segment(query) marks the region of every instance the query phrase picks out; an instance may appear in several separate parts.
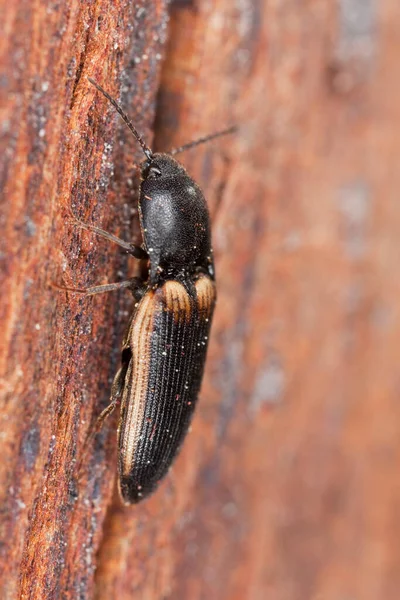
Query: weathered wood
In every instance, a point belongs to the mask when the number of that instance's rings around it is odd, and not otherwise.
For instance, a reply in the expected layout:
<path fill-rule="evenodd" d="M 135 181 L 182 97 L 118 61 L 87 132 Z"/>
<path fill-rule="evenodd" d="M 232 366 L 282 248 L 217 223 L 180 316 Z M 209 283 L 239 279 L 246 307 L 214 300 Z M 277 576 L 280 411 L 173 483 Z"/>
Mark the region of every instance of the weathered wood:
<path fill-rule="evenodd" d="M 56 290 L 52 283 L 77 287 L 118 278 L 118 270 L 127 271 L 127 260 L 120 251 L 71 225 L 71 210 L 81 218 L 130 239 L 133 233 L 135 159 L 142 158 L 133 140 L 111 108 L 87 80 L 88 75 L 103 83 L 130 111 L 138 126 L 148 138 L 154 111 L 161 57 L 166 36 L 166 1 L 145 2 L 118 1 L 29 3 L 22 0 L 7 5 L 7 22 L 2 71 L 7 73 L 6 135 L 3 162 L 5 176 L 2 237 L 2 355 L 1 370 L 4 395 L 2 405 L 3 459 L 0 466 L 2 521 L 1 598 L 92 598 L 96 552 L 102 536 L 102 525 L 115 474 L 115 423 L 107 427 L 79 472 L 78 468 L 89 426 L 108 401 L 110 384 L 119 360 L 119 344 L 131 302 L 125 294 L 90 299 Z"/>
<path fill-rule="evenodd" d="M 398 460 L 400 455 L 398 262 L 400 220 L 398 156 L 400 152 L 400 85 L 398 71 L 400 8 L 396 0 L 279 2 L 215 0 L 173 1 L 166 48 L 166 4 L 161 2 L 48 3 L 47 8 L 19 0 L 7 7 L 2 59 L 8 98 L 5 104 L 4 203 L 2 208 L 1 361 L 3 459 L 0 464 L 2 598 L 237 599 L 309 600 L 347 598 L 397 600 L 400 583 Z M 140 130 L 149 135 L 155 113 L 155 148 L 164 150 L 237 121 L 239 135 L 189 152 L 181 158 L 203 188 L 212 210 L 219 296 L 204 384 L 192 431 L 172 472 L 152 498 L 135 508 L 122 507 L 114 491 L 116 420 L 112 417 L 77 471 L 89 425 L 107 402 L 129 301 L 124 293 L 89 300 L 52 289 L 51 281 L 80 286 L 123 277 L 129 265 L 121 252 L 68 223 L 71 208 L 83 218 L 127 238 L 138 233 L 134 211 L 135 159 L 141 158 L 137 147 L 105 102 L 85 81 L 91 74 L 122 100 Z"/>

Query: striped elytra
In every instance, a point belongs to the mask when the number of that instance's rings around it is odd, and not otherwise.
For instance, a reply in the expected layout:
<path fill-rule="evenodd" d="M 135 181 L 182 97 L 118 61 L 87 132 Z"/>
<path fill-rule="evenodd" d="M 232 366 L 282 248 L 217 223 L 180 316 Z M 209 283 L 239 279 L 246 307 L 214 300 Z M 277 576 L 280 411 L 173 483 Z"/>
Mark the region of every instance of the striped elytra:
<path fill-rule="evenodd" d="M 90 295 L 122 288 L 130 288 L 136 301 L 135 307 L 123 341 L 121 366 L 113 382 L 110 404 L 99 417 L 98 424 L 120 404 L 121 410 L 118 432 L 118 456 L 119 488 L 122 501 L 127 504 L 136 503 L 152 493 L 168 471 L 181 446 L 189 427 L 200 389 L 204 368 L 211 323 L 216 300 L 216 292 L 209 212 L 202 191 L 178 161 L 172 155 L 221 135 L 232 132 L 233 128 L 210 135 L 165 154 L 152 152 L 114 99 L 90 78 L 91 83 L 112 103 L 139 143 L 146 157 L 140 166 L 141 176 L 139 199 L 139 216 L 143 242 L 141 246 L 136 246 L 98 228 L 81 222 L 76 224 L 119 245 L 136 258 L 146 261 L 147 275 L 143 280 L 136 277 L 124 282 L 89 288 L 85 292 Z"/>
<path fill-rule="evenodd" d="M 196 402 L 201 382 L 215 298 L 215 285 L 208 276 L 202 275 L 189 291 L 179 282 L 168 280 L 161 286 L 146 293 L 138 305 L 126 338 L 124 349 L 129 361 L 125 378 L 118 438 L 119 450 L 119 480 L 121 496 L 126 503 L 135 502 L 148 495 L 167 472 L 180 447 L 189 426 Z"/>

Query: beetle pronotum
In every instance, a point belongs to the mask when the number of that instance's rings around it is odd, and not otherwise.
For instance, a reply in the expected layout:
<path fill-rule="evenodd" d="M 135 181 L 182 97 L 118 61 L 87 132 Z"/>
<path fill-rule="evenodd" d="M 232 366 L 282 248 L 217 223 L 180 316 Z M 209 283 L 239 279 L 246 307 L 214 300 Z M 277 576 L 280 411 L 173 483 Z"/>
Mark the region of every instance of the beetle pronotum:
<path fill-rule="evenodd" d="M 199 187 L 173 155 L 216 137 L 233 132 L 232 128 L 202 138 L 173 150 L 170 154 L 153 153 L 115 100 L 96 81 L 88 80 L 108 99 L 128 126 L 147 157 L 140 165 L 141 177 L 139 201 L 139 215 L 144 247 L 132 245 L 99 228 L 77 221 L 78 225 L 119 245 L 134 257 L 147 260 L 149 265 L 147 282 L 135 277 L 123 282 L 87 288 L 84 293 L 91 295 L 123 288 L 131 290 L 136 302 L 122 345 L 122 363 L 112 385 L 111 402 L 99 417 L 99 423 L 121 402 L 121 412 L 118 430 L 118 454 L 119 487 L 122 500 L 127 504 L 136 503 L 151 493 L 168 470 L 178 451 L 189 426 L 202 380 L 209 334 L 216 298 L 215 279 L 209 214 L 206 202 Z"/>

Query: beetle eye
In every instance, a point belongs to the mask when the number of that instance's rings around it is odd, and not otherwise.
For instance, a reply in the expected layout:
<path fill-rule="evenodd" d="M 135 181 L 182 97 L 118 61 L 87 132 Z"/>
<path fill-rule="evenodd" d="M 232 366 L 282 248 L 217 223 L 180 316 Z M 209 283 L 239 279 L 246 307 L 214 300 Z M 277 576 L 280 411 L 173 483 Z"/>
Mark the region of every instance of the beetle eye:
<path fill-rule="evenodd" d="M 152 166 L 149 169 L 149 171 L 147 177 L 150 178 L 156 178 L 161 176 L 161 171 L 158 167 Z"/>

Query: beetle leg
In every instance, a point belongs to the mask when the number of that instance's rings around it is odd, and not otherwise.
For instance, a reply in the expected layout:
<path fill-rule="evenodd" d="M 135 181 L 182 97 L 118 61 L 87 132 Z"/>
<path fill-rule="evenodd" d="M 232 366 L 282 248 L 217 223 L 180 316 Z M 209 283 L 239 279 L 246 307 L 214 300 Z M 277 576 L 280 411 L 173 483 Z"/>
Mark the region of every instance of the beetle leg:
<path fill-rule="evenodd" d="M 79 464 L 78 471 L 81 471 L 82 464 L 84 463 L 86 457 L 90 446 L 95 437 L 101 429 L 104 422 L 112 413 L 119 404 L 124 385 L 126 372 L 128 367 L 128 363 L 122 365 L 118 371 L 114 379 L 111 392 L 111 401 L 108 406 L 104 409 L 91 427 L 84 443 L 81 460 Z"/>
<path fill-rule="evenodd" d="M 131 243 L 127 242 L 112 234 L 102 229 L 92 225 L 84 223 L 75 217 L 72 223 L 76 226 L 93 232 L 97 235 L 114 243 L 125 249 L 131 255 L 138 259 L 144 259 L 148 258 L 148 253 L 141 247 Z"/>
<path fill-rule="evenodd" d="M 93 430 L 93 435 L 96 435 L 101 428 L 104 422 L 107 418 L 115 409 L 118 405 L 123 388 L 127 367 L 127 365 L 122 365 L 118 371 L 114 379 L 111 391 L 111 401 L 109 405 L 102 411 L 98 418 L 96 422 L 94 432 Z"/>
<path fill-rule="evenodd" d="M 118 289 L 125 288 L 129 289 L 132 293 L 134 297 L 137 301 L 142 298 L 146 288 L 142 279 L 138 277 L 133 277 L 129 279 L 121 282 L 116 283 L 90 287 L 86 289 L 86 295 L 93 295 L 105 292 L 113 291 Z"/>
<path fill-rule="evenodd" d="M 138 302 L 141 300 L 145 293 L 147 289 L 147 286 L 143 280 L 139 277 L 134 277 L 130 279 L 131 283 L 131 284 L 129 288 L 135 300 Z"/>
<path fill-rule="evenodd" d="M 91 437 L 98 433 L 107 417 L 112 414 L 112 413 L 120 402 L 120 398 L 124 387 L 126 373 L 129 365 L 129 361 L 123 363 L 114 378 L 111 390 L 111 400 L 109 405 L 102 411 L 97 420 L 93 431 Z"/>
<path fill-rule="evenodd" d="M 89 296 L 113 291 L 124 288 L 131 289 L 135 299 L 139 299 L 143 296 L 144 287 L 143 280 L 137 277 L 134 277 L 127 280 L 120 282 L 96 286 L 92 286 L 87 288 L 75 288 L 64 286 L 60 286 L 52 282 L 52 286 L 58 289 L 82 294 Z"/>

